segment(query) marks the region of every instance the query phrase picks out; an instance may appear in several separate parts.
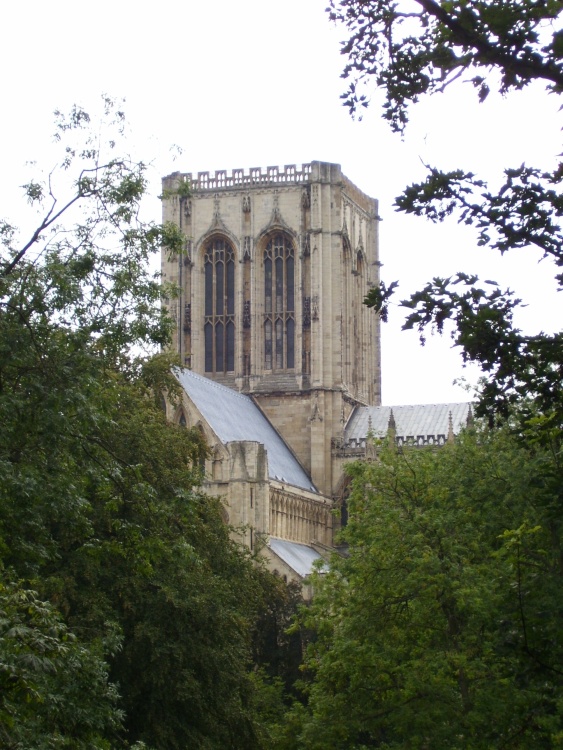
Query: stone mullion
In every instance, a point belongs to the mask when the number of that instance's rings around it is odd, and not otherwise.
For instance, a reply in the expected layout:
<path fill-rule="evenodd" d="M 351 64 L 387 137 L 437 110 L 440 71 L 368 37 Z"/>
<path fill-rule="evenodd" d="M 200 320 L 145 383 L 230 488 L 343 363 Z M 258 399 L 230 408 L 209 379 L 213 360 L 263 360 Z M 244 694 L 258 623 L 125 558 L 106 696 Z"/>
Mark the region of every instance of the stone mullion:
<path fill-rule="evenodd" d="M 284 496 L 280 494 L 280 538 L 287 538 L 287 512 L 286 501 Z"/>
<path fill-rule="evenodd" d="M 269 520 L 269 534 L 273 536 L 277 536 L 276 529 L 277 525 L 276 520 L 277 509 L 275 504 L 273 495 L 271 493 L 270 497 Z"/>
<path fill-rule="evenodd" d="M 286 498 L 282 496 L 280 498 L 280 506 L 282 510 L 281 521 L 281 531 L 280 538 L 288 538 L 288 518 L 287 514 L 288 512 Z"/>
<path fill-rule="evenodd" d="M 283 534 L 283 519 L 281 502 L 281 498 L 278 492 L 275 497 L 276 519 L 276 536 L 281 538 Z"/>
<path fill-rule="evenodd" d="M 305 520 L 304 515 L 305 515 L 304 511 L 303 502 L 299 501 L 299 513 L 298 536 L 298 541 L 303 542 L 305 538 L 304 529 L 304 524 Z"/>
<path fill-rule="evenodd" d="M 282 513 L 280 499 L 279 495 L 276 494 L 275 499 L 275 514 L 276 524 L 275 529 L 276 531 L 275 536 L 280 537 L 282 536 Z"/>
<path fill-rule="evenodd" d="M 295 531 L 294 527 L 295 523 L 295 515 L 294 502 L 292 498 L 288 498 L 288 507 L 289 529 L 289 539 L 295 539 Z"/>
<path fill-rule="evenodd" d="M 251 349 L 252 319 L 251 271 L 249 258 L 242 261 L 241 283 L 242 293 L 242 322 L 236 327 L 243 332 L 241 337 L 242 341 L 242 359 L 239 371 L 245 378 L 250 375 L 252 366 Z"/>

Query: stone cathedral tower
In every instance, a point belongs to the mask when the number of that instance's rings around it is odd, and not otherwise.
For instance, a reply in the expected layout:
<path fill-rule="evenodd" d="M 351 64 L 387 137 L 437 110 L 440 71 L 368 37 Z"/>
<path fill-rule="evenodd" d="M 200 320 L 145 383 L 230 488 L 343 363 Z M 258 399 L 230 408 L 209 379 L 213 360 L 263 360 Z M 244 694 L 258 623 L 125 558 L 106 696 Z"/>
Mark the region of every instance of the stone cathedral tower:
<path fill-rule="evenodd" d="M 182 256 L 162 258 L 162 276 L 177 292 L 166 303 L 176 326 L 174 344 L 185 367 L 175 373 L 182 388 L 182 402 L 165 404 L 170 420 L 202 431 L 210 450 L 205 462 L 204 485 L 207 491 L 222 498 L 225 517 L 239 540 L 264 556 L 270 568 L 288 580 L 306 581 L 313 564 L 333 548 L 337 528 L 346 522 L 349 479 L 343 468 L 349 461 L 374 459 L 376 447 L 373 437 L 392 439 L 398 446 L 435 447 L 448 443 L 473 418 L 469 404 L 434 404 L 411 406 L 381 406 L 379 318 L 362 303 L 368 290 L 379 281 L 377 202 L 360 191 L 342 173 L 339 165 L 315 161 L 301 167 L 240 170 L 192 174 L 175 173 L 163 179 L 164 219 L 180 226 L 187 240 Z"/>
<path fill-rule="evenodd" d="M 345 425 L 355 406 L 379 406 L 381 393 L 379 320 L 363 303 L 367 291 L 379 281 L 377 201 L 364 194 L 343 174 L 339 165 L 314 161 L 301 167 L 268 168 L 197 174 L 175 173 L 164 178 L 164 220 L 178 224 L 188 238 L 185 256 L 162 259 L 163 279 L 179 288 L 179 296 L 168 302 L 170 313 L 177 322 L 175 345 L 187 369 L 252 397 L 324 496 L 333 497 L 340 477 L 333 460 L 334 446 L 343 438 Z M 190 188 L 188 197 L 178 188 L 186 183 Z"/>

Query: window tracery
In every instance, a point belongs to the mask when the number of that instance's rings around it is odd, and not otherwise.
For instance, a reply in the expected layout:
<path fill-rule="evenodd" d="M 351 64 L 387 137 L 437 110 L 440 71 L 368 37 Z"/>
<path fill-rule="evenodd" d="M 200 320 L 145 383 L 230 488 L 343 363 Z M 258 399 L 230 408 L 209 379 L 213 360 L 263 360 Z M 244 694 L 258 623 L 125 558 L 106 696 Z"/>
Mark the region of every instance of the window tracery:
<path fill-rule="evenodd" d="M 269 239 L 264 252 L 264 364 L 265 370 L 280 369 L 293 369 L 295 365 L 295 255 L 292 242 L 284 234 L 278 233 Z"/>
<path fill-rule="evenodd" d="M 235 353 L 235 254 L 230 244 L 224 238 L 213 238 L 206 246 L 204 252 L 204 270 L 205 310 L 204 331 L 205 353 L 205 372 L 218 373 L 234 371 Z"/>

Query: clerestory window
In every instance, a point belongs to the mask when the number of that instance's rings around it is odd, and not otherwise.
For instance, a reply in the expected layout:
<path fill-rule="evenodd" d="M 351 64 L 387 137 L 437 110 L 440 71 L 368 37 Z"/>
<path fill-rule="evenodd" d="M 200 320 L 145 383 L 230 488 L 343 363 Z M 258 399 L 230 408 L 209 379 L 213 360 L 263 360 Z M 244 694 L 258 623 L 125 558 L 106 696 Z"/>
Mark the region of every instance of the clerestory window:
<path fill-rule="evenodd" d="M 228 242 L 221 238 L 213 238 L 204 249 L 205 305 L 204 336 L 205 344 L 205 372 L 214 373 L 234 372 L 235 356 L 235 261 L 234 250 Z"/>
<path fill-rule="evenodd" d="M 277 369 L 291 369 L 295 367 L 295 312 L 294 287 L 295 265 L 293 244 L 286 236 L 280 233 L 271 237 L 264 251 L 264 283 L 265 305 L 264 328 L 264 366 L 266 370 Z"/>

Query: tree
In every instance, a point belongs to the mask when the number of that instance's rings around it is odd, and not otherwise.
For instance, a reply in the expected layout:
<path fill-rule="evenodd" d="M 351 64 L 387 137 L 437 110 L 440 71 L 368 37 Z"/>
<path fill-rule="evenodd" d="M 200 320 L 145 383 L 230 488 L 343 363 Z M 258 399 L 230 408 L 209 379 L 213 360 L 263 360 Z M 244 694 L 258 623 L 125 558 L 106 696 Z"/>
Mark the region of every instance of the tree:
<path fill-rule="evenodd" d="M 171 371 L 175 358 L 154 352 L 168 343 L 172 323 L 160 308 L 161 284 L 147 262 L 154 251 L 183 252 L 184 238 L 174 227 L 142 222 L 139 208 L 145 189 L 145 164 L 117 154 L 124 120 L 113 101 L 104 100 L 105 125 L 92 129 L 87 112 L 75 107 L 68 117 L 58 114 L 57 136 L 62 152 L 59 169 L 24 186 L 28 201 L 40 211 L 37 227 L 25 241 L 7 221 L 0 223 L 0 424 L 0 567 L 8 597 L 2 617 L 0 675 L 10 689 L 0 708 L 0 730 L 14 748 L 127 747 L 138 740 L 154 748 L 251 748 L 260 746 L 259 724 L 250 669 L 252 628 L 264 603 L 265 574 L 231 538 L 222 519 L 220 501 L 200 492 L 200 457 L 206 450 L 198 434 L 167 422 L 160 405 L 163 391 L 173 400 L 179 389 Z M 23 662 L 36 666 L 29 672 L 17 666 Z"/>
<path fill-rule="evenodd" d="M 25 748 L 43 749 L 72 747 L 78 750 L 105 749 L 111 746 L 109 741 L 116 738 L 122 722 L 122 712 L 117 708 L 118 696 L 116 688 L 109 683 L 107 664 L 104 659 L 104 649 L 97 650 L 92 641 L 84 646 L 68 629 L 50 604 L 39 600 L 35 592 L 23 589 L 18 583 L 0 584 L 0 742 L 6 750 Z"/>
<path fill-rule="evenodd" d="M 291 709 L 279 747 L 304 749 L 425 748 L 555 748 L 563 743 L 562 709 L 563 651 L 562 611 L 561 443 L 563 416 L 560 388 L 563 363 L 562 334 L 526 336 L 513 325 L 513 312 L 520 301 L 491 281 L 481 286 L 475 276 L 460 274 L 450 279 L 437 278 L 402 303 L 408 312 L 405 328 L 418 328 L 422 338 L 428 325 L 441 333 L 453 321 L 453 336 L 467 360 L 478 362 L 487 374 L 478 409 L 497 429 L 476 428 L 443 449 L 398 452 L 393 445 L 380 447 L 378 460 L 350 466 L 354 486 L 349 501 L 349 522 L 341 537 L 348 546 L 347 556 L 333 556 L 329 570 L 313 576 L 315 599 L 301 614 L 301 624 L 315 632 L 304 661 L 308 704 Z M 329 14 L 350 32 L 342 50 L 349 60 L 343 75 L 351 81 L 344 98 L 353 113 L 369 103 L 362 84 L 373 81 L 387 93 L 383 114 L 397 132 L 407 127 L 409 106 L 425 94 L 440 93 L 463 75 L 471 78 L 481 102 L 495 86 L 502 95 L 536 82 L 557 96 L 563 90 L 563 7 L 560 2 L 465 1 L 461 3 L 432 1 L 331 0 Z M 505 252 L 517 247 L 535 248 L 555 262 L 558 283 L 562 285 L 561 223 L 563 167 L 557 163 L 551 173 L 525 166 L 505 170 L 505 184 L 496 195 L 472 173 L 429 167 L 426 181 L 408 187 L 396 202 L 398 209 L 440 222 L 452 214 L 478 230 L 478 242 Z M 385 318 L 397 282 L 371 290 L 365 301 Z"/>
<path fill-rule="evenodd" d="M 438 451 L 382 449 L 379 461 L 352 465 L 353 488 L 349 502 L 351 519 L 342 536 L 350 547 L 348 557 L 333 556 L 329 572 L 314 575 L 315 598 L 301 618 L 317 635 L 308 648 L 304 667 L 312 674 L 307 711 L 294 711 L 293 747 L 308 748 L 484 748 L 554 748 L 563 742 L 561 702 L 563 679 L 561 524 L 559 513 L 561 474 L 560 458 L 541 450 L 525 448 L 509 431 L 466 433 L 458 443 Z"/>
<path fill-rule="evenodd" d="M 330 0 L 329 17 L 345 26 L 350 36 L 341 49 L 348 59 L 343 76 L 351 81 L 344 100 L 353 113 L 369 102 L 362 84 L 373 81 L 385 91 L 384 115 L 394 130 L 403 131 L 407 125 L 409 107 L 425 95 L 443 92 L 462 76 L 468 76 L 482 102 L 495 87 L 502 95 L 538 82 L 550 93 L 560 95 L 563 90 L 563 8 L 557 0 L 514 2 L 510 0 L 469 0 L 459 3 L 424 0 L 389 2 L 382 0 Z M 478 277 L 461 273 L 451 278 L 434 278 L 425 288 L 400 303 L 409 312 L 403 328 L 418 328 L 422 339 L 428 325 L 441 333 L 449 320 L 454 323 L 453 337 L 465 360 L 478 363 L 487 376 L 477 411 L 493 420 L 507 417 L 512 406 L 524 397 L 532 397 L 540 411 L 553 414 L 561 426 L 563 418 L 560 384 L 563 364 L 563 335 L 525 335 L 513 324 L 513 311 L 522 301 L 489 280 L 480 285 Z M 563 164 L 557 162 L 551 172 L 524 165 L 506 169 L 504 186 L 495 194 L 475 174 L 461 170 L 444 171 L 430 166 L 425 182 L 410 185 L 396 201 L 397 209 L 438 222 L 451 215 L 477 229 L 479 245 L 492 247 L 504 253 L 514 248 L 534 248 L 556 264 L 558 285 L 563 285 L 563 264 L 561 218 L 563 214 Z M 365 302 L 386 317 L 388 303 L 398 284 L 383 284 L 369 292 Z"/>

